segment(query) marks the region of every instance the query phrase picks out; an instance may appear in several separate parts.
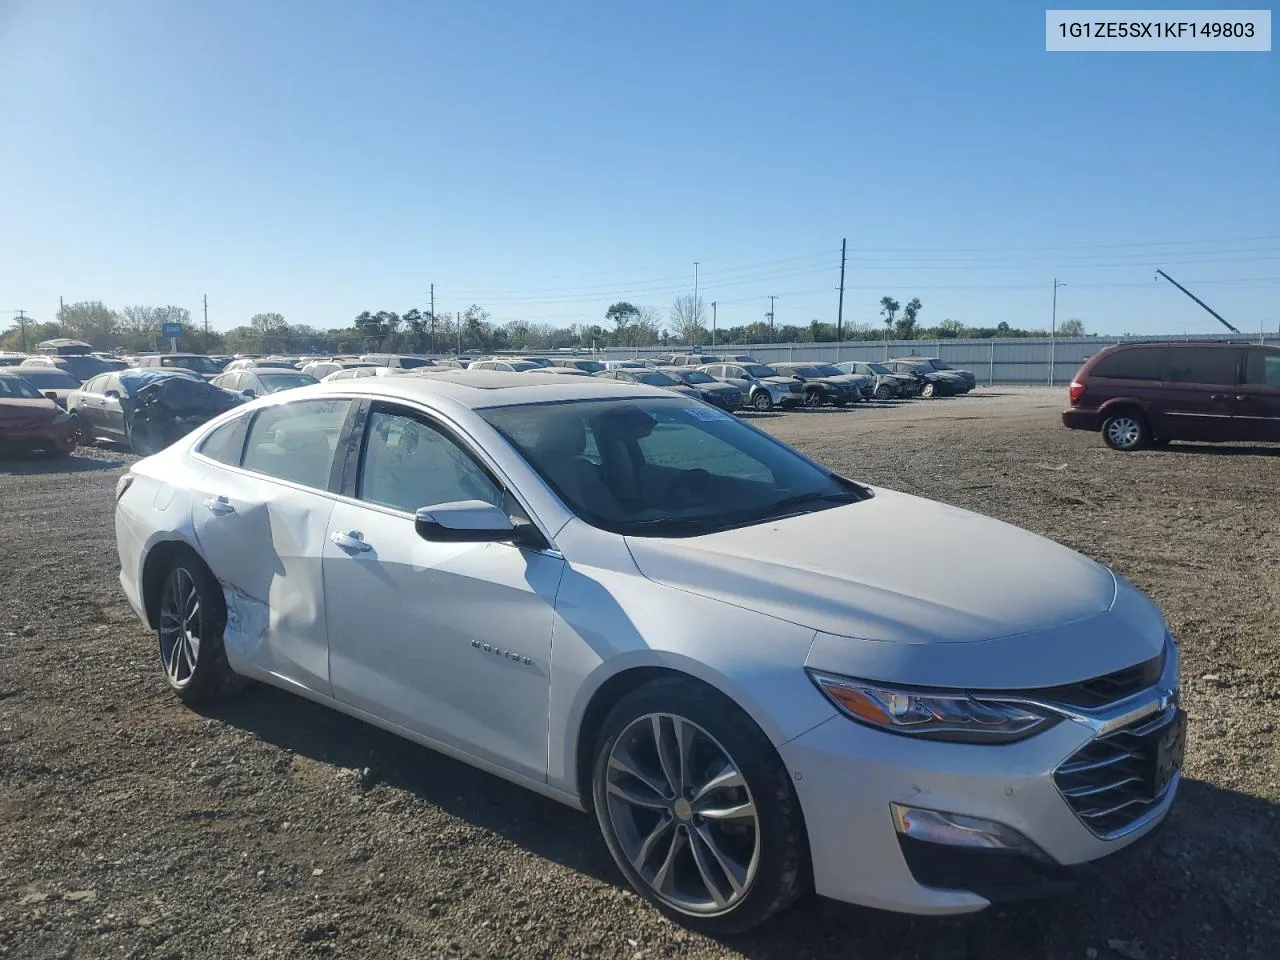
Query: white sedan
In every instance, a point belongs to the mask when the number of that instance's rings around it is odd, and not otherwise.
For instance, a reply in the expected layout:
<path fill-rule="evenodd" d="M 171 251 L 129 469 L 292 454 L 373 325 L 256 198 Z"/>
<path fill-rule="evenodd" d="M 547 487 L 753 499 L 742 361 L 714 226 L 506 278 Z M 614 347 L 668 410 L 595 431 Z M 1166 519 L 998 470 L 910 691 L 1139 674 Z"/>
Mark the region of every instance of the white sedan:
<path fill-rule="evenodd" d="M 450 370 L 319 384 L 247 403 L 131 468 L 118 487 L 116 523 L 123 592 L 158 637 L 159 662 L 170 685 L 185 702 L 232 692 L 250 677 L 333 707 L 593 814 L 626 880 L 668 915 L 709 934 L 746 930 L 811 889 L 838 900 L 921 914 L 957 914 L 1069 885 L 1081 865 L 1119 851 L 1154 829 L 1168 813 L 1179 784 L 1185 721 L 1178 702 L 1178 654 L 1156 606 L 1108 569 L 1043 538 L 969 512 L 842 478 L 736 417 L 664 390 L 623 382 L 532 374 Z M 881 564 L 848 544 L 907 531 L 966 546 L 964 563 L 922 553 L 912 565 Z"/>

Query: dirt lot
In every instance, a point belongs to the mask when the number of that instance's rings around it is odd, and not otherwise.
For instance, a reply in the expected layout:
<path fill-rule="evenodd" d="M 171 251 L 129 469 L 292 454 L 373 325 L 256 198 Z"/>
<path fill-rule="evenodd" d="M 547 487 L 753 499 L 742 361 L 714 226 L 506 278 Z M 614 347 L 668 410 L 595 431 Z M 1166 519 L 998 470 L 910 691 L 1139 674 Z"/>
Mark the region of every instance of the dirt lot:
<path fill-rule="evenodd" d="M 1157 598 L 1183 648 L 1185 702 L 1192 718 L 1186 782 L 1168 828 L 1150 851 L 1106 872 L 1075 899 L 985 914 L 974 923 L 928 921 L 806 904 L 748 937 L 720 942 L 685 933 L 626 891 L 588 817 L 290 696 L 262 688 L 196 713 L 167 693 L 147 635 L 118 593 L 112 521 L 113 486 L 130 457 L 106 450 L 83 451 L 69 461 L 0 463 L 0 957 L 748 957 L 752 958 L 871 957 L 1111 958 L 1276 958 L 1280 952 L 1280 448 L 1191 446 L 1127 455 L 1111 453 L 1096 436 L 1065 431 L 1055 422 L 1062 392 L 1005 389 L 893 408 L 790 413 L 756 418 L 766 428 L 849 475 L 968 507 L 1048 535 L 1111 565 Z M 973 542 L 955 562 L 980 562 L 984 545 Z M 920 552 L 935 548 L 923 532 L 911 538 Z"/>

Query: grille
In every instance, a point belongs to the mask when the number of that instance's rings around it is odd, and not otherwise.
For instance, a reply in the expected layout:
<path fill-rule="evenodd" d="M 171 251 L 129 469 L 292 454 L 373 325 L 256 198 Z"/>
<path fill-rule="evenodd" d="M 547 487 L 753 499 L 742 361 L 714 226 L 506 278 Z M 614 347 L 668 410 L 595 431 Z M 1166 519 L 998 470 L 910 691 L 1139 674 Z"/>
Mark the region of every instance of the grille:
<path fill-rule="evenodd" d="M 1061 794 L 1077 815 L 1093 833 L 1104 838 L 1117 835 L 1160 804 L 1167 794 L 1171 781 L 1157 791 L 1157 757 L 1160 739 L 1173 725 L 1181 722 L 1179 711 L 1171 709 L 1153 718 L 1149 717 L 1090 742 L 1074 754 L 1054 772 L 1054 781 Z"/>
<path fill-rule="evenodd" d="M 1041 688 L 1023 693 L 1036 699 L 1084 709 L 1092 709 L 1109 705 L 1148 688 L 1158 682 L 1162 675 L 1165 665 L 1165 652 L 1142 663 L 1105 675 L 1076 683 L 1049 688 Z"/>

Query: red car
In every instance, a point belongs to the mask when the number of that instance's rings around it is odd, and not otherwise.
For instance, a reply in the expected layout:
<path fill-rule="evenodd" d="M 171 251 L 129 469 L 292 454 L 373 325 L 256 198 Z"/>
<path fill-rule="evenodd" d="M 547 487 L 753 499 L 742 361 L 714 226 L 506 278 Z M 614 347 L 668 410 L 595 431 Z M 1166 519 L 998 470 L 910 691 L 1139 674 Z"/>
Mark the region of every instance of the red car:
<path fill-rule="evenodd" d="M 1221 442 L 1280 441 L 1280 347 L 1242 343 L 1170 342 L 1119 345 L 1104 350 L 1086 361 L 1069 386 L 1070 408 L 1061 415 L 1068 428 L 1100 431 L 1106 444 L 1116 450 L 1129 451 L 1174 440 Z"/>
<path fill-rule="evenodd" d="M 74 418 L 21 377 L 9 372 L 0 372 L 0 451 L 42 451 L 50 455 L 63 456 L 71 453 L 77 442 L 77 432 Z"/>

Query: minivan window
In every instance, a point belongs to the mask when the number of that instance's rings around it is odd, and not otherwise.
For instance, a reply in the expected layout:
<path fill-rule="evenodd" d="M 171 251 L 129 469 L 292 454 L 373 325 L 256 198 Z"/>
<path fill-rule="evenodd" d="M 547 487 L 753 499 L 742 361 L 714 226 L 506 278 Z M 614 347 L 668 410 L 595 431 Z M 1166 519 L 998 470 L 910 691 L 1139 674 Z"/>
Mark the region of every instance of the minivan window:
<path fill-rule="evenodd" d="M 303 400 L 266 408 L 257 414 L 250 428 L 242 465 L 249 470 L 323 490 L 328 488 L 334 453 L 351 404 L 350 400 L 342 399 Z"/>
<path fill-rule="evenodd" d="M 1163 379 L 1167 382 L 1205 384 L 1235 384 L 1238 379 L 1242 351 L 1238 349 L 1203 347 L 1169 348 L 1165 350 Z"/>
<path fill-rule="evenodd" d="M 1165 351 L 1164 347 L 1144 347 L 1119 350 L 1100 358 L 1089 372 L 1091 376 L 1114 379 L 1157 380 L 1162 379 L 1162 362 Z"/>
<path fill-rule="evenodd" d="M 1254 385 L 1280 386 L 1280 352 L 1265 351 L 1260 349 L 1249 350 L 1245 382 Z"/>

